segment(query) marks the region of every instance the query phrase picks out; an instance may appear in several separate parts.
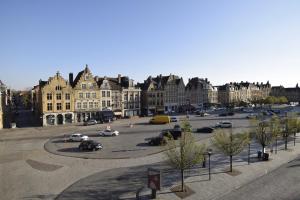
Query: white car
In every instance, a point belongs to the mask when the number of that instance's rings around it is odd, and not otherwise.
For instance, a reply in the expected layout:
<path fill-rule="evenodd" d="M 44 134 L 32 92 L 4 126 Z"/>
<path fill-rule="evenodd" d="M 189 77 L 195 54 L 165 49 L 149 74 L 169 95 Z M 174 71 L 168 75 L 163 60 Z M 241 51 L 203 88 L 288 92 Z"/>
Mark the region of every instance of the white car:
<path fill-rule="evenodd" d="M 69 140 L 70 141 L 75 141 L 79 142 L 84 141 L 89 139 L 89 137 L 85 135 L 83 135 L 79 133 L 77 133 L 70 135 Z"/>
<path fill-rule="evenodd" d="M 98 133 L 102 136 L 115 136 L 119 135 L 119 131 L 111 129 L 107 129 L 103 131 L 101 131 Z"/>
<path fill-rule="evenodd" d="M 218 128 L 232 128 L 232 123 L 227 121 L 221 121 L 223 122 L 218 122 L 215 127 Z"/>
<path fill-rule="evenodd" d="M 171 122 L 178 122 L 178 121 L 177 117 L 173 116 L 171 116 L 170 119 Z"/>

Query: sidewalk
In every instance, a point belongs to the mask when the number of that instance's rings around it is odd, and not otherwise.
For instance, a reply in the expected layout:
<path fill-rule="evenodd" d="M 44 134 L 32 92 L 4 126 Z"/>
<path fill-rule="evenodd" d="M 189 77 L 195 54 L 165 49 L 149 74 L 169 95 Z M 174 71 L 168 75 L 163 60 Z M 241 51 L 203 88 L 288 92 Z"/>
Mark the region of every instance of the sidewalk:
<path fill-rule="evenodd" d="M 238 170 L 241 174 L 234 176 L 230 175 L 224 171 L 229 167 L 229 162 L 227 163 L 216 164 L 220 161 L 217 161 L 218 157 L 217 155 L 212 155 L 212 170 L 211 181 L 208 180 L 208 175 L 193 176 L 185 179 L 185 184 L 195 192 L 194 194 L 185 198 L 187 200 L 208 200 L 217 199 L 234 190 L 239 188 L 244 185 L 268 173 L 286 163 L 296 158 L 300 153 L 300 145 L 298 142 L 294 148 L 293 142 L 289 142 L 288 149 L 287 151 L 283 150 L 285 146 L 281 145 L 279 146 L 277 154 L 274 153 L 270 154 L 270 161 L 258 161 L 255 153 L 257 149 L 252 149 L 252 162 L 248 166 L 247 159 L 247 155 L 245 150 L 240 156 L 236 156 L 235 160 L 233 163 L 233 170 Z M 171 186 L 168 188 L 164 188 L 158 192 L 158 199 L 165 200 L 175 200 L 180 198 L 170 191 Z M 173 184 L 173 186 L 182 184 L 178 182 Z M 226 160 L 228 158 L 223 156 Z"/>

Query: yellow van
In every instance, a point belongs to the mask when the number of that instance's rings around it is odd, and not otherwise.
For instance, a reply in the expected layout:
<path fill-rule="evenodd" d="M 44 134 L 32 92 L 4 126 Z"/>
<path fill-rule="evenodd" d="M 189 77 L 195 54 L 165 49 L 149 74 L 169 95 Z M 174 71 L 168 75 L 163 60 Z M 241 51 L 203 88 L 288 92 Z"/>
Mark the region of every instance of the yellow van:
<path fill-rule="evenodd" d="M 149 122 L 151 124 L 163 124 L 170 123 L 170 117 L 166 115 L 157 115 L 153 117 Z"/>

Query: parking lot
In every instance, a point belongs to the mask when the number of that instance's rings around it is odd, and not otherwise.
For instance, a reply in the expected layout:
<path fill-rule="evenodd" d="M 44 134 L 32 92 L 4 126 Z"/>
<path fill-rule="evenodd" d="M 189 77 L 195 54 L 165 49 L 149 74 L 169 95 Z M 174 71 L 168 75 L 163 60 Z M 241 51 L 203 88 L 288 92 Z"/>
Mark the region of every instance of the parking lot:
<path fill-rule="evenodd" d="M 147 144 L 146 138 L 158 136 L 162 130 L 173 128 L 175 124 L 180 124 L 187 116 L 178 116 L 179 121 L 163 125 L 149 125 L 149 117 L 137 119 L 133 122 L 133 127 L 131 127 L 127 124 L 121 123 L 117 121 L 110 124 L 99 124 L 91 126 L 83 130 L 77 132 L 89 136 L 90 138 L 99 142 L 103 145 L 103 149 L 98 151 L 93 151 L 89 152 L 85 151 L 79 151 L 78 147 L 81 142 L 66 142 L 65 139 L 67 139 L 69 135 L 76 132 L 65 133 L 57 137 L 51 139 L 45 143 L 45 149 L 50 152 L 58 155 L 83 158 L 109 158 L 113 159 L 120 158 L 132 158 L 145 156 L 160 152 L 164 150 L 164 146 L 151 146 Z M 235 133 L 245 131 L 249 126 L 249 120 L 246 118 L 247 114 L 238 114 L 228 117 L 220 117 L 217 115 L 213 115 L 202 117 L 191 115 L 189 119 L 193 129 L 209 126 L 214 126 L 217 122 L 224 121 L 230 121 L 233 125 L 233 132 Z M 104 137 L 97 134 L 100 130 L 104 130 L 109 125 L 113 129 L 120 131 L 120 136 L 110 137 Z M 194 133 L 196 139 L 199 140 L 206 138 L 211 137 L 212 133 Z"/>

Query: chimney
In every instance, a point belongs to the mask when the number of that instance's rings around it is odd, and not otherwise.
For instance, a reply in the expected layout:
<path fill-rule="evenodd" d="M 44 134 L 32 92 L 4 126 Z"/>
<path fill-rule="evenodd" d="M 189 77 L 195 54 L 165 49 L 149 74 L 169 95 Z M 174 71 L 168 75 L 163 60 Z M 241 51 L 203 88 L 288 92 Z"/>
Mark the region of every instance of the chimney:
<path fill-rule="evenodd" d="M 120 85 L 121 81 L 121 74 L 118 74 L 118 82 Z"/>
<path fill-rule="evenodd" d="M 73 85 L 73 73 L 69 73 L 69 81 L 70 85 Z"/>

